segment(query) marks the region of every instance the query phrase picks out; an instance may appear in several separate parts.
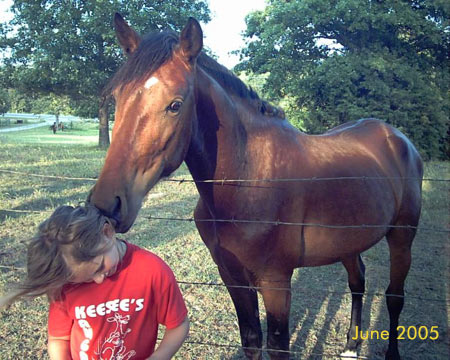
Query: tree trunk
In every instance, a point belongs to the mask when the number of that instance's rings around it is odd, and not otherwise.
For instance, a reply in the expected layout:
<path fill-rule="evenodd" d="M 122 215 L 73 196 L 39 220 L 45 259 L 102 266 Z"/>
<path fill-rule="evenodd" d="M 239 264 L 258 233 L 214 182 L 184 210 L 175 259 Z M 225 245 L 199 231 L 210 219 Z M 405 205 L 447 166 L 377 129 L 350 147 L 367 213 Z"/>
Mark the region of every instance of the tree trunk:
<path fill-rule="evenodd" d="M 109 147 L 110 142 L 109 135 L 108 112 L 108 98 L 103 98 L 100 103 L 99 112 L 99 147 L 103 149 L 105 149 Z"/>
<path fill-rule="evenodd" d="M 56 114 L 55 115 L 55 120 L 57 121 L 55 121 L 57 129 L 59 125 L 59 113 L 58 113 Z"/>

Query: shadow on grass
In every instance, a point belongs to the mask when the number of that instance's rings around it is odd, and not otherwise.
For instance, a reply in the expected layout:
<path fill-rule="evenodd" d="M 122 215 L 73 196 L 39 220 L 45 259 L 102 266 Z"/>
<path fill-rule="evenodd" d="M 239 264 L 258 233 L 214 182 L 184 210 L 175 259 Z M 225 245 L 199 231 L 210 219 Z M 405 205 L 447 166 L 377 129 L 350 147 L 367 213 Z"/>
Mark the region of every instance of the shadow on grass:
<path fill-rule="evenodd" d="M 170 220 L 166 220 L 152 219 L 152 217 L 193 218 L 193 207 L 185 204 L 195 204 L 198 197 L 197 195 L 185 196 L 182 200 L 165 201 L 163 197 L 163 203 L 141 210 L 135 223 L 128 233 L 119 235 L 122 237 L 141 246 L 150 247 L 156 247 L 163 244 L 168 243 L 192 231 L 195 227 L 194 222 Z M 150 234 L 148 238 L 143 239 L 137 235 Z"/>
<path fill-rule="evenodd" d="M 347 273 L 341 264 L 336 264 L 334 268 L 300 268 L 298 278 L 292 282 L 292 302 L 290 324 L 292 358 L 319 359 L 338 354 L 344 349 L 350 318 L 351 295 L 342 293 L 349 291 L 347 284 Z M 405 340 L 399 342 L 399 349 L 406 359 L 448 359 L 449 352 L 448 339 L 447 307 L 448 297 L 445 290 L 448 285 L 448 277 L 436 276 L 434 274 L 448 274 L 448 261 L 436 261 L 439 256 L 437 252 L 430 253 L 427 248 L 426 233 L 418 236 L 416 240 L 422 243 L 413 250 L 413 263 L 407 283 L 405 304 L 400 320 L 400 325 L 417 329 L 421 326 L 427 327 L 429 333 L 432 326 L 437 326 L 440 336 L 435 342 L 429 339 L 421 340 L 418 336 L 412 341 L 405 333 Z M 369 254 L 363 256 L 366 267 L 366 293 L 364 297 L 362 331 L 378 331 L 389 330 L 389 317 L 383 294 L 389 283 L 389 252 L 384 238 L 380 244 L 369 250 Z M 362 342 L 359 354 L 370 359 L 384 359 L 389 341 L 377 338 L 375 333 L 371 338 Z M 238 350 L 232 358 L 234 360 L 245 359 L 242 350 Z M 435 241 L 440 242 L 444 251 L 445 235 L 434 236 Z M 374 266 L 374 262 L 383 262 L 386 266 Z M 262 320 L 263 332 L 266 333 L 266 322 Z M 434 298 L 440 301 L 428 301 Z M 260 312 L 264 317 L 264 308 Z M 268 359 L 267 352 L 263 358 Z M 407 298 L 409 292 L 412 298 Z"/>
<path fill-rule="evenodd" d="M 448 314 L 448 303 L 449 299 L 448 290 L 448 279 L 449 267 L 448 263 L 449 247 L 447 234 L 435 233 L 419 230 L 412 248 L 412 262 L 410 271 L 405 284 L 405 303 L 400 318 L 399 325 L 404 327 L 403 339 L 399 339 L 399 350 L 403 358 L 425 360 L 446 359 L 450 357 Z M 388 311 L 384 298 L 379 300 L 383 302 L 381 309 L 370 324 L 370 329 L 380 331 L 389 329 Z M 367 341 L 367 351 L 370 356 L 383 356 L 389 341 L 374 338 Z M 439 337 L 435 340 L 430 339 L 432 326 L 439 332 Z M 384 285 L 388 286 L 387 278 Z"/>
<path fill-rule="evenodd" d="M 334 331 L 332 324 L 341 306 L 345 296 L 350 296 L 341 293 L 347 290 L 347 273 L 341 264 L 339 268 L 335 266 L 332 270 L 326 267 L 318 268 L 302 268 L 298 270 L 298 274 L 292 282 L 292 297 L 290 321 L 291 354 L 290 358 L 294 359 L 301 358 L 322 358 L 324 354 L 331 353 L 326 347 L 325 339 L 330 331 Z M 265 310 L 263 306 L 260 310 L 261 323 L 263 331 L 263 348 L 266 348 L 267 336 L 267 323 L 265 317 Z M 235 360 L 246 359 L 242 350 L 237 350 L 230 359 Z M 345 345 L 347 326 L 341 333 L 342 349 Z M 263 351 L 263 359 L 269 359 L 267 352 Z M 350 319 L 350 311 L 347 318 Z M 238 327 L 235 332 L 239 332 Z"/>
<path fill-rule="evenodd" d="M 28 216 L 30 212 L 42 211 L 43 212 L 49 212 L 61 205 L 65 205 L 69 204 L 75 206 L 81 201 L 83 201 L 87 195 L 87 191 L 84 190 L 85 185 L 69 187 L 72 189 L 80 189 L 79 194 L 86 193 L 78 198 L 73 194 L 62 196 L 59 191 L 62 189 L 58 189 L 50 184 L 44 184 L 42 185 L 24 188 L 9 193 L 16 198 L 24 198 L 29 200 L 21 201 L 20 205 L 10 207 L 5 211 L 0 210 L 0 222 L 6 221 L 6 218 L 19 219 Z M 42 192 L 42 196 L 33 198 L 37 189 Z"/>
<path fill-rule="evenodd" d="M 291 328 L 296 329 L 300 324 L 300 329 L 291 332 L 291 339 L 296 336 L 296 340 L 291 346 L 291 350 L 302 352 L 305 348 L 310 348 L 310 358 L 317 358 L 318 354 L 329 353 L 329 350 L 324 347 L 326 335 L 332 331 L 332 323 L 342 305 L 344 295 L 343 292 L 347 290 L 347 273 L 341 264 L 339 267 L 334 266 L 333 277 L 333 281 L 330 282 L 327 273 L 331 273 L 330 269 L 324 268 L 317 268 L 299 269 L 299 274 L 298 279 L 292 284 L 293 292 L 293 302 L 291 314 Z M 346 329 L 342 329 L 339 334 L 343 336 L 342 340 L 344 345 Z M 317 322 L 321 323 L 320 327 L 317 327 Z M 298 287 L 300 291 L 296 290 Z"/>

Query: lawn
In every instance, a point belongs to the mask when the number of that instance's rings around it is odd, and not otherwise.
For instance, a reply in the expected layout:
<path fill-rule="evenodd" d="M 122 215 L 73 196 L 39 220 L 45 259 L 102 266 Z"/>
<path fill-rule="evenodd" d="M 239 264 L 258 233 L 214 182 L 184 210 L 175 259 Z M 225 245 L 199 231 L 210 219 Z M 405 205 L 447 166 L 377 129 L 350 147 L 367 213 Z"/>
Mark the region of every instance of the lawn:
<path fill-rule="evenodd" d="M 66 124 L 66 127 L 64 131 L 58 131 L 54 135 L 49 126 L 44 126 L 20 132 L 10 132 L 0 133 L 0 144 L 6 143 L 21 144 L 34 144 L 42 146 L 49 145 L 55 145 L 59 147 L 65 147 L 68 145 L 74 145 L 78 144 L 83 145 L 96 145 L 98 142 L 98 124 L 94 122 L 73 122 L 70 124 Z"/>
<path fill-rule="evenodd" d="M 87 123 L 65 132 L 52 133 L 47 127 L 0 135 L 0 292 L 5 290 L 8 284 L 18 281 L 24 274 L 25 253 L 26 243 L 39 223 L 43 221 L 57 205 L 83 203 L 101 168 L 106 152 L 97 149 L 97 124 Z M 231 300 L 222 284 L 217 270 L 198 234 L 193 223 L 162 220 L 149 220 L 148 217 L 191 217 L 198 195 L 192 183 L 160 182 L 150 193 L 133 228 L 123 237 L 158 254 L 170 265 L 179 281 L 190 312 L 191 328 L 189 340 L 177 355 L 175 359 L 244 359 L 239 343 L 238 326 Z M 406 286 L 407 297 L 401 319 L 402 326 L 414 328 L 438 326 L 439 338 L 434 341 L 430 339 L 401 340 L 399 347 L 405 359 L 449 359 L 449 248 L 448 233 L 428 230 L 424 228 L 445 229 L 449 227 L 448 181 L 425 181 L 421 225 L 424 229 L 419 231 L 413 246 L 413 262 Z M 348 292 L 346 273 L 341 263 L 325 267 L 299 269 L 294 273 L 291 318 L 291 358 L 315 359 L 334 358 L 344 348 L 350 313 L 351 298 Z M 0 359 L 46 359 L 46 299 L 40 298 L 30 301 L 21 301 L 0 313 Z M 386 241 L 384 240 L 362 255 L 366 266 L 366 292 L 363 313 L 363 329 L 380 331 L 388 329 L 388 316 L 383 294 L 388 283 L 389 261 Z M 380 339 L 370 339 L 363 342 L 360 354 L 371 359 L 383 359 L 388 342 Z M 449 179 L 450 162 L 428 162 L 426 166 L 426 179 Z M 189 179 L 190 175 L 184 165 L 172 177 Z M 265 314 L 260 303 L 261 317 L 265 328 Z M 63 178 L 38 177 L 31 174 L 58 176 Z M 18 173 L 1 172 L 7 169 Z"/>

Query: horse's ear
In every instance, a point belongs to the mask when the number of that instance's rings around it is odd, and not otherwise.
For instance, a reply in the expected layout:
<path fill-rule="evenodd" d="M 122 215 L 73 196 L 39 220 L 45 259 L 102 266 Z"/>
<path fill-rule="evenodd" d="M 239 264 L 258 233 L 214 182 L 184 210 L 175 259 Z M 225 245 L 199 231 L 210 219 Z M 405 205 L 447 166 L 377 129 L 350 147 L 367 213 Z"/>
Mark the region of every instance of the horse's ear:
<path fill-rule="evenodd" d="M 123 51 L 126 56 L 130 56 L 137 48 L 140 42 L 140 38 L 138 34 L 131 28 L 119 13 L 115 13 L 114 20 L 115 31 L 120 45 Z"/>
<path fill-rule="evenodd" d="M 198 21 L 194 18 L 190 17 L 186 25 L 183 29 L 180 36 L 180 49 L 183 55 L 189 63 L 194 63 L 197 57 L 201 51 L 203 46 L 203 33 L 200 25 Z"/>

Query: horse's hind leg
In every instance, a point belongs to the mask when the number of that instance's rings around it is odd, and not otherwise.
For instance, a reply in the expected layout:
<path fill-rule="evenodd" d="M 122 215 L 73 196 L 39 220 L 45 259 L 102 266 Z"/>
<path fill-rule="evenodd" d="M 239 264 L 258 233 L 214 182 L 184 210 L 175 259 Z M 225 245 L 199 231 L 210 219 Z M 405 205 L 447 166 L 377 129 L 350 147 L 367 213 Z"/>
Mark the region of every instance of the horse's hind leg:
<path fill-rule="evenodd" d="M 388 242 L 390 253 L 390 282 L 386 292 L 386 300 L 389 313 L 390 323 L 389 343 L 388 350 L 386 354 L 386 359 L 400 359 L 398 348 L 398 333 L 397 329 L 399 322 L 399 317 L 403 307 L 404 301 L 404 283 L 410 267 L 411 261 L 411 247 L 415 234 L 415 230 L 411 229 L 395 228 L 389 232 L 386 236 Z"/>
<path fill-rule="evenodd" d="M 342 261 L 348 273 L 348 281 L 349 287 L 352 293 L 352 305 L 350 326 L 347 335 L 347 342 L 344 351 L 341 355 L 341 357 L 355 357 L 357 354 L 357 348 L 361 341 L 361 339 L 358 335 L 358 330 L 361 331 L 361 324 L 362 302 L 363 294 L 365 290 L 365 267 L 360 255 L 357 255 Z"/>

